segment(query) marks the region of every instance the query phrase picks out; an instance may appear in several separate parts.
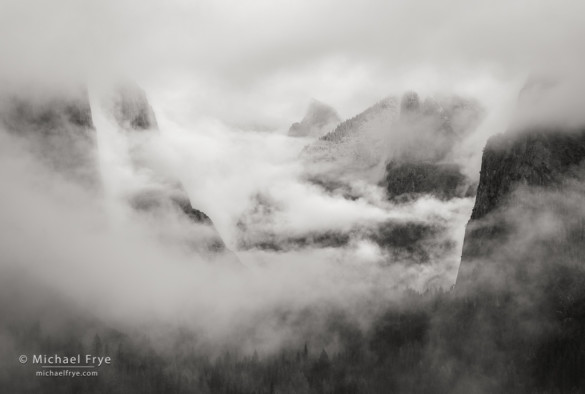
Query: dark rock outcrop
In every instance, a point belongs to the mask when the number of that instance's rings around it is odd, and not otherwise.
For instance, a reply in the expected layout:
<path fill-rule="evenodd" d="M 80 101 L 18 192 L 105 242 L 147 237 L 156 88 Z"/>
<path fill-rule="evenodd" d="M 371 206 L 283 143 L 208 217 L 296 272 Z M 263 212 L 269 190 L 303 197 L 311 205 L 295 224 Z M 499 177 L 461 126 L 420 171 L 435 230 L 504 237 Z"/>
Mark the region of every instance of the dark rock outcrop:
<path fill-rule="evenodd" d="M 83 88 L 68 94 L 40 95 L 25 94 L 5 95 L 0 102 L 0 121 L 3 128 L 20 139 L 32 155 L 52 170 L 87 187 L 99 188 L 100 181 L 99 168 L 97 161 L 97 151 L 96 134 L 92 119 L 91 111 L 87 91 Z"/>
<path fill-rule="evenodd" d="M 480 174 L 480 181 L 475 205 L 470 220 L 479 220 L 497 208 L 503 206 L 513 189 L 521 184 L 530 186 L 553 187 L 561 182 L 568 173 L 570 168 L 580 163 L 585 157 L 585 131 L 540 130 L 516 134 L 497 135 L 491 138 L 484 149 Z"/>
<path fill-rule="evenodd" d="M 524 201 L 515 193 L 520 189 L 528 190 L 531 195 L 557 193 L 557 198 L 549 201 L 542 209 L 556 209 L 562 195 L 567 188 L 567 181 L 579 176 L 579 166 L 585 159 L 585 130 L 563 130 L 543 129 L 498 135 L 491 138 L 484 149 L 476 200 L 471 217 L 466 229 L 461 262 L 457 281 L 458 286 L 471 280 L 483 269 L 482 265 L 490 264 L 497 260 L 510 260 L 510 258 L 494 258 L 495 254 L 502 253 L 502 248 L 514 238 L 523 238 L 526 234 L 518 234 L 517 223 L 519 213 L 529 208 L 531 203 Z M 564 245 L 569 248 L 570 244 L 554 241 L 559 245 Z M 519 250 L 514 258 L 522 259 Z M 534 218 L 539 213 L 535 211 Z M 569 232 L 573 229 L 563 229 Z"/>
<path fill-rule="evenodd" d="M 129 84 L 125 84 L 118 88 L 114 96 L 112 112 L 114 117 L 120 126 L 127 130 L 142 130 L 157 129 L 158 125 L 153 111 L 143 90 L 136 86 Z"/>
<path fill-rule="evenodd" d="M 583 364 L 583 340 L 585 293 L 585 209 L 585 127 L 567 127 L 566 119 L 540 117 L 531 103 L 546 101 L 547 90 L 554 88 L 554 80 L 530 80 L 522 92 L 517 114 L 526 116 L 509 131 L 491 138 L 484 149 L 475 205 L 465 232 L 463 250 L 452 305 L 466 305 L 448 331 L 458 330 L 456 354 L 467 368 L 473 366 L 474 376 L 489 376 L 497 362 L 477 356 L 479 350 L 492 349 L 505 368 L 492 376 L 499 376 L 510 368 L 518 370 L 507 379 L 510 389 L 489 389 L 488 392 L 583 392 L 584 382 L 581 372 Z M 523 380 L 531 383 L 520 389 L 515 383 Z"/>
<path fill-rule="evenodd" d="M 134 85 L 126 84 L 121 86 L 115 91 L 109 104 L 109 109 L 121 130 L 131 136 L 136 134 L 141 142 L 130 147 L 130 159 L 137 172 L 146 170 L 151 178 L 148 187 L 135 191 L 129 198 L 132 205 L 137 209 L 150 212 L 170 207 L 176 209 L 184 214 L 186 218 L 198 224 L 210 227 L 211 231 L 205 238 L 190 243 L 196 251 L 219 253 L 228 252 L 232 254 L 227 248 L 221 237 L 217 232 L 210 218 L 203 212 L 194 208 L 181 182 L 172 175 L 164 172 L 149 159 L 148 152 L 143 152 L 143 146 L 144 138 L 148 139 L 150 133 L 158 134 L 158 126 L 155 115 L 143 90 Z"/>

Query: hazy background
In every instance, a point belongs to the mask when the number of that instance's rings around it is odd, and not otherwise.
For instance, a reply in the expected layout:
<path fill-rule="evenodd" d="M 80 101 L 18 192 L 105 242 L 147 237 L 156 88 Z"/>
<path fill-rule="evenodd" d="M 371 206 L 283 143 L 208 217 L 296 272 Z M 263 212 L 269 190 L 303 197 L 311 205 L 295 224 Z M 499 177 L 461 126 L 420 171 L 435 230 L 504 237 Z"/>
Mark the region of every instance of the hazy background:
<path fill-rule="evenodd" d="M 252 128 L 287 127 L 292 119 L 299 118 L 310 98 L 315 97 L 337 108 L 342 117 L 349 117 L 388 94 L 409 89 L 430 93 L 447 89 L 474 95 L 491 105 L 516 94 L 523 79 L 537 67 L 573 62 L 581 53 L 583 3 L 579 1 L 496 1 L 491 3 L 460 1 L 277 1 L 65 1 L 10 1 L 2 0 L 2 70 L 19 74 L 28 69 L 47 74 L 58 73 L 70 77 L 72 72 L 125 72 L 150 88 L 170 112 L 184 116 L 217 118 L 227 123 Z"/>

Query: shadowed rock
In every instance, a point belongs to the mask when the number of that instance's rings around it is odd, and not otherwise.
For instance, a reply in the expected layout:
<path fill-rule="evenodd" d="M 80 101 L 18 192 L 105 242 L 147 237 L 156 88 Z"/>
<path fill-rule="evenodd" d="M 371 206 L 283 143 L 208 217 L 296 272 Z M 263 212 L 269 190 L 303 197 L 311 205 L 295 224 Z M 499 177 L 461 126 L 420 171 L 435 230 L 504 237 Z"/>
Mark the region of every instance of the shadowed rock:
<path fill-rule="evenodd" d="M 141 144 L 130 146 L 130 159 L 137 172 L 147 171 L 150 176 L 149 185 L 141 190 L 135 191 L 130 197 L 131 204 L 137 209 L 150 212 L 168 208 L 179 210 L 192 222 L 211 228 L 202 240 L 190 242 L 194 250 L 217 253 L 230 252 L 220 236 L 215 229 L 211 219 L 203 212 L 193 208 L 189 198 L 180 181 L 170 174 L 163 172 L 151 159 Z M 144 91 L 135 85 L 126 84 L 119 87 L 113 94 L 108 106 L 120 129 L 131 137 L 135 136 L 137 140 L 144 141 L 158 133 L 158 127 L 155 115 L 148 101 Z"/>
<path fill-rule="evenodd" d="M 31 94 L 33 93 L 7 94 L 0 98 L 0 126 L 11 134 L 17 136 L 32 156 L 56 173 L 86 188 L 101 189 L 102 181 L 98 161 L 97 132 L 92 120 L 92 113 L 87 90 L 83 88 L 55 93 Z M 190 200 L 179 180 L 159 169 L 142 145 L 131 146 L 129 154 L 135 171 L 149 174 L 149 184 L 140 190 L 135 190 L 127 196 L 130 204 L 138 210 L 159 213 L 175 211 L 186 219 L 210 230 L 201 231 L 205 236 L 186 241 L 192 250 L 216 253 L 229 252 L 210 219 L 206 214 L 192 207 Z M 127 133 L 132 140 L 139 134 L 138 140 L 143 141 L 158 132 L 156 118 L 143 91 L 134 85 L 126 84 L 114 92 L 106 106 L 121 131 Z"/>
<path fill-rule="evenodd" d="M 97 160 L 97 151 L 96 134 L 92 119 L 88 96 L 86 89 L 79 89 L 73 92 L 49 95 L 36 95 L 24 93 L 4 96 L 0 102 L 0 121 L 4 129 L 14 135 L 18 136 L 33 156 L 54 171 L 87 187 L 98 188 L 100 183 L 100 178 Z"/>
<path fill-rule="evenodd" d="M 482 269 L 481 265 L 487 262 L 516 234 L 513 219 L 507 212 L 512 209 L 520 210 L 529 207 L 527 203 L 517 198 L 515 192 L 520 188 L 529 189 L 536 193 L 544 194 L 551 191 L 562 193 L 566 187 L 565 182 L 576 174 L 578 167 L 585 159 L 585 130 L 565 130 L 543 129 L 526 131 L 519 133 L 509 133 L 492 137 L 488 142 L 484 150 L 476 200 L 471 217 L 466 229 L 461 264 L 457 281 L 458 285 L 470 281 L 475 271 Z M 549 204 L 548 209 L 555 208 Z"/>

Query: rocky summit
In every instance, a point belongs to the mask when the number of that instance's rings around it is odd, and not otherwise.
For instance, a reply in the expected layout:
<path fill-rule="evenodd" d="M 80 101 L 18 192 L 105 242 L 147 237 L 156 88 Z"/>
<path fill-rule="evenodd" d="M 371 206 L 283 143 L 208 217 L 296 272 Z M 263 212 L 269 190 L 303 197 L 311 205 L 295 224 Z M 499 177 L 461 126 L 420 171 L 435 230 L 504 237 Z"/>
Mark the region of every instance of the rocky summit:
<path fill-rule="evenodd" d="M 295 137 L 307 137 L 318 138 L 322 136 L 333 129 L 341 120 L 337 112 L 331 107 L 317 100 L 312 100 L 303 119 L 299 122 L 293 123 L 288 132 L 289 135 Z"/>

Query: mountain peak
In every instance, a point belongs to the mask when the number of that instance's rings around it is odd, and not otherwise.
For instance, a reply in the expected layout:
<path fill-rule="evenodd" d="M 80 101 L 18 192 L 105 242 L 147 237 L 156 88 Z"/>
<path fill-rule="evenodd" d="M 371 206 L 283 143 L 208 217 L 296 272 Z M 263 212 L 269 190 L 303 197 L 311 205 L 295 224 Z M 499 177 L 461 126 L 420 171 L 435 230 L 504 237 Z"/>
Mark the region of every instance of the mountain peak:
<path fill-rule="evenodd" d="M 409 91 L 404 94 L 401 100 L 401 116 L 409 114 L 418 112 L 420 108 L 420 101 L 419 97 L 417 93 L 412 91 Z"/>
<path fill-rule="evenodd" d="M 336 111 L 330 106 L 322 102 L 312 98 L 304 117 L 301 122 L 297 122 L 292 125 L 289 130 L 289 135 L 297 137 L 319 137 L 330 130 L 341 121 L 341 119 Z"/>

